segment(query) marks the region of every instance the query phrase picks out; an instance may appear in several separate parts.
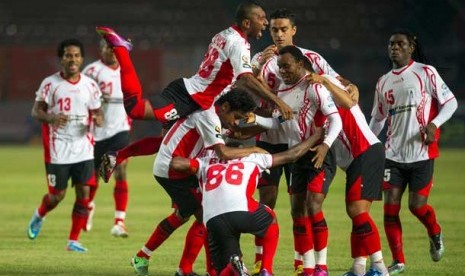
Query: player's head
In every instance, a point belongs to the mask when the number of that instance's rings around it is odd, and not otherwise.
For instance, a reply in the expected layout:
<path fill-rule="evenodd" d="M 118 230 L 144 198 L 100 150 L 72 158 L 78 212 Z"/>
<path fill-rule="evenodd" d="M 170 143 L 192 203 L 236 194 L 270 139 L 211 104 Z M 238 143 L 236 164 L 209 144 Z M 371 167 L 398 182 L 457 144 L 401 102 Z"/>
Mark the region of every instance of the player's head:
<path fill-rule="evenodd" d="M 295 35 L 297 28 L 295 24 L 295 16 L 292 12 L 287 9 L 279 9 L 270 14 L 270 24 L 269 28 L 270 30 L 270 34 L 275 44 L 279 49 L 285 46 L 293 44 L 293 36 Z"/>
<path fill-rule="evenodd" d="M 313 71 L 309 65 L 310 64 L 307 58 L 303 54 L 300 49 L 293 45 L 289 45 L 282 48 L 279 52 L 279 56 L 277 62 L 279 68 L 279 72 L 285 84 L 294 84 L 298 82 L 305 74 L 305 70 Z"/>
<path fill-rule="evenodd" d="M 261 5 L 257 2 L 252 0 L 248 0 L 241 3 L 237 8 L 235 17 L 236 23 L 249 38 L 254 38 L 259 39 L 262 35 L 262 30 L 263 32 L 268 24 L 265 12 Z"/>
<path fill-rule="evenodd" d="M 398 29 L 391 33 L 388 46 L 388 53 L 393 67 L 398 68 L 407 65 L 411 59 L 412 60 L 423 63 L 429 63 L 424 55 L 422 48 L 415 34 L 409 30 L 405 29 Z"/>
<path fill-rule="evenodd" d="M 251 96 L 248 92 L 240 88 L 233 88 L 227 93 L 221 96 L 215 103 L 217 107 L 217 112 L 220 119 L 223 127 L 228 129 L 236 125 L 238 121 L 242 120 L 247 117 L 247 114 L 253 111 L 256 107 L 255 102 Z"/>
<path fill-rule="evenodd" d="M 60 59 L 60 62 L 62 66 L 65 76 L 70 76 L 74 75 L 79 74 L 81 65 L 82 66 L 85 53 L 84 51 L 84 47 L 81 41 L 74 39 L 66 39 L 59 43 L 57 50 L 57 54 Z"/>
<path fill-rule="evenodd" d="M 103 63 L 110 66 L 118 64 L 118 62 L 114 53 L 112 47 L 108 46 L 107 42 L 103 39 L 101 39 L 99 43 L 100 56 L 101 56 Z"/>

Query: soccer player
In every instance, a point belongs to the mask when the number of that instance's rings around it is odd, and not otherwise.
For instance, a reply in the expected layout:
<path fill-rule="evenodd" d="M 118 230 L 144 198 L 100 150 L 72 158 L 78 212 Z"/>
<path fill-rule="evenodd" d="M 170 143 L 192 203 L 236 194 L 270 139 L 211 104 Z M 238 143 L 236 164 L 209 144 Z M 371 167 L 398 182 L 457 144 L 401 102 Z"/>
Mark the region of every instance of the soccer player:
<path fill-rule="evenodd" d="M 130 119 L 126 114 L 123 104 L 123 94 L 121 90 L 120 71 L 120 67 L 111 47 L 102 39 L 99 45 L 100 55 L 100 59 L 93 62 L 84 68 L 83 73 L 95 80 L 98 84 L 103 94 L 103 108 L 104 122 L 102 127 L 97 127 L 93 128 L 94 139 L 96 140 L 94 151 L 94 161 L 95 169 L 98 170 L 100 166 L 102 156 L 105 152 L 118 150 L 129 144 Z M 128 233 L 124 221 L 125 221 L 128 198 L 128 186 L 126 176 L 126 161 L 116 166 L 114 175 L 115 181 L 115 185 L 113 194 L 115 205 L 114 224 L 110 232 L 114 237 L 127 237 Z M 97 185 L 91 188 L 90 199 L 91 210 L 86 225 L 87 232 L 91 229 L 93 216 L 95 209 L 94 198 L 98 184 L 97 180 Z"/>
<path fill-rule="evenodd" d="M 329 125 L 326 136 L 321 144 L 317 146 L 314 152 L 309 152 L 292 165 L 291 174 L 291 184 L 289 190 L 291 197 L 291 213 L 293 220 L 293 228 L 296 260 L 295 265 L 295 275 L 310 275 L 314 273 L 326 273 L 326 267 L 320 267 L 316 271 L 316 264 L 311 221 L 309 216 L 312 205 L 319 203 L 321 205 L 328 190 L 335 173 L 335 162 L 329 149 L 341 130 L 342 126 L 341 118 L 328 90 L 320 84 L 309 84 L 307 78 L 307 70 L 311 70 L 309 62 L 297 46 L 284 46 L 280 51 L 277 64 L 283 82 L 276 90 L 278 96 L 291 106 L 295 115 L 295 119 L 278 125 L 286 135 L 290 146 L 305 139 L 314 131 L 314 127 L 322 127 L 326 117 Z M 312 162 L 320 156 L 323 160 L 320 165 Z M 260 125 L 261 117 L 255 115 L 256 123 Z M 317 201 L 315 194 L 321 194 L 321 201 Z"/>
<path fill-rule="evenodd" d="M 189 78 L 180 78 L 173 81 L 156 97 L 152 100 L 142 99 L 142 89 L 139 83 L 135 69 L 128 53 L 132 48 L 132 44 L 109 28 L 105 27 L 97 27 L 97 31 L 112 47 L 121 66 L 122 88 L 124 96 L 124 105 L 129 116 L 134 119 L 146 119 L 157 120 L 164 123 L 165 129 L 171 125 L 173 121 L 185 116 L 199 109 L 205 110 L 211 107 L 215 99 L 223 92 L 227 92 L 232 84 L 252 92 L 258 96 L 274 103 L 279 107 L 285 119 L 292 118 L 292 113 L 288 106 L 265 86 L 253 76 L 250 61 L 250 45 L 247 39 L 254 38 L 260 38 L 268 22 L 264 11 L 261 6 L 252 1 L 246 1 L 239 5 L 236 14 L 236 24 L 215 35 L 212 40 L 197 73 Z"/>
<path fill-rule="evenodd" d="M 402 230 L 399 214 L 401 206 L 401 197 L 408 186 L 409 198 L 408 203 L 410 212 L 425 226 L 430 240 L 430 252 L 432 260 L 437 262 L 443 257 L 444 247 L 441 227 L 437 221 L 434 208 L 428 204 L 428 199 L 433 183 L 434 160 L 438 157 L 439 153 L 438 149 L 439 127 L 447 121 L 453 114 L 457 107 L 457 101 L 434 67 L 427 64 L 417 37 L 410 30 L 398 30 L 391 34 L 388 45 L 388 54 L 393 68 L 380 78 L 377 83 L 370 127 L 377 136 L 381 132 L 387 119 L 388 123 L 387 138 L 385 145 L 386 155 L 386 161 L 384 177 L 384 225 L 392 255 L 393 262 L 389 269 L 392 274 L 399 273 L 405 270 L 405 259 L 403 251 Z"/>
<path fill-rule="evenodd" d="M 255 55 L 252 60 L 252 65 L 256 74 L 275 92 L 283 82 L 277 62 L 279 50 L 288 45 L 294 45 L 293 38 L 297 31 L 296 18 L 295 14 L 287 9 L 279 9 L 271 13 L 269 28 L 274 44 L 268 47 L 262 52 Z M 326 257 L 328 237 L 328 230 L 321 206 L 324 199 L 324 195 L 320 193 L 313 193 L 312 206 L 310 212 L 313 234 L 315 242 L 316 265 L 315 276 L 325 275 L 327 270 Z M 290 163 L 270 169 L 270 173 L 265 172 L 263 173 L 258 186 L 260 198 L 260 202 L 274 208 L 278 193 L 278 187 L 283 170 L 289 187 Z M 271 129 L 258 135 L 257 145 L 265 149 L 271 153 L 278 152 L 287 149 L 288 138 L 286 132 L 281 128 L 278 129 Z M 298 47 L 309 61 L 313 70 L 319 74 L 326 74 L 337 78 L 345 83 L 349 83 L 341 77 L 318 52 Z M 295 266 L 296 274 L 302 272 L 302 262 L 298 254 L 296 254 Z M 260 258 L 261 245 L 257 244 L 257 253 L 256 258 L 257 268 L 260 267 Z M 258 274 L 258 269 L 254 269 L 253 274 Z"/>
<path fill-rule="evenodd" d="M 241 260 L 242 254 L 240 247 L 240 233 L 252 233 L 259 239 L 263 240 L 263 259 L 261 263 L 260 276 L 273 276 L 273 260 L 277 247 L 279 232 L 276 216 L 273 210 L 267 206 L 256 201 L 253 197 L 260 173 L 269 168 L 286 163 L 295 161 L 306 153 L 322 136 L 322 132 L 315 134 L 299 144 L 285 151 L 274 154 L 253 154 L 239 159 L 227 160 L 221 159 L 214 153 L 206 157 L 191 159 L 179 157 L 174 157 L 171 162 L 170 167 L 177 171 L 189 172 L 197 175 L 202 191 L 203 220 L 207 228 L 212 259 L 218 275 L 247 275 Z"/>
<path fill-rule="evenodd" d="M 337 105 L 343 124 L 341 133 L 333 144 L 335 156 L 338 166 L 346 172 L 346 212 L 352 221 L 351 244 L 351 253 L 353 260 L 353 264 L 349 272 L 345 273 L 346 276 L 367 275 L 389 275 L 382 256 L 380 236 L 377 227 L 369 213 L 373 200 L 381 200 L 382 190 L 382 182 L 385 156 L 382 144 L 372 132 L 357 102 L 342 85 L 340 81 L 328 75 L 320 75 L 312 73 L 306 78 L 312 83 L 319 83 L 325 86 L 330 92 Z M 348 87 L 358 98 L 358 88 L 351 83 Z M 368 256 L 371 263 L 370 269 L 366 272 L 366 262 Z M 315 163 L 322 163 L 322 158 Z"/>
<path fill-rule="evenodd" d="M 45 78 L 36 93 L 36 97 L 32 112 L 32 116 L 42 123 L 42 133 L 44 150 L 45 166 L 47 178 L 48 193 L 44 195 L 41 204 L 34 212 L 27 230 L 27 234 L 30 239 L 36 239 L 48 212 L 52 211 L 65 197 L 68 181 L 71 177 L 76 194 L 76 198 L 72 213 L 72 224 L 66 249 L 71 251 L 84 252 L 88 250 L 78 241 L 81 230 L 84 228 L 88 215 L 89 196 L 90 186 L 95 185 L 92 135 L 89 131 L 89 125 L 92 121 L 98 126 L 102 125 L 103 119 L 100 107 L 101 92 L 96 82 L 80 72 L 84 56 L 84 48 L 82 43 L 75 39 L 68 39 L 59 43 L 57 53 L 62 67 L 61 71 Z"/>
<path fill-rule="evenodd" d="M 234 148 L 226 146 L 221 134 L 223 128 L 230 128 L 235 126 L 239 120 L 243 120 L 255 108 L 255 104 L 249 93 L 239 88 L 235 88 L 219 98 L 211 108 L 197 111 L 180 120 L 176 121 L 164 137 L 154 162 L 153 173 L 158 183 L 163 187 L 177 207 L 176 212 L 161 221 L 144 246 L 132 259 L 133 269 L 140 275 L 146 275 L 148 271 L 149 260 L 154 250 L 160 246 L 171 234 L 175 230 L 183 224 L 193 215 L 202 223 L 202 211 L 198 189 L 198 181 L 196 177 L 188 173 L 180 173 L 170 168 L 171 160 L 175 157 L 194 158 L 200 155 L 206 149 L 213 149 L 219 157 L 226 160 L 243 157 L 253 153 L 266 152 L 260 148 L 255 147 L 243 148 Z"/>

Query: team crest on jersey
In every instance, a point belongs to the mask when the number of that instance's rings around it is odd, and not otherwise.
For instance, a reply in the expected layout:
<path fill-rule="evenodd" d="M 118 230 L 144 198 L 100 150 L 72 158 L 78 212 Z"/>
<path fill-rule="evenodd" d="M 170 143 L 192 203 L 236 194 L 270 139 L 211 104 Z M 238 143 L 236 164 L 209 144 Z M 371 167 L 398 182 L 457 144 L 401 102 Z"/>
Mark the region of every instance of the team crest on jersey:
<path fill-rule="evenodd" d="M 221 132 L 221 127 L 219 126 L 215 126 L 215 130 L 216 134 L 214 135 L 218 138 L 221 138 L 222 137 Z"/>
<path fill-rule="evenodd" d="M 249 57 L 245 55 L 244 54 L 241 58 L 243 63 L 243 68 L 251 68 L 250 61 L 249 62 Z"/>

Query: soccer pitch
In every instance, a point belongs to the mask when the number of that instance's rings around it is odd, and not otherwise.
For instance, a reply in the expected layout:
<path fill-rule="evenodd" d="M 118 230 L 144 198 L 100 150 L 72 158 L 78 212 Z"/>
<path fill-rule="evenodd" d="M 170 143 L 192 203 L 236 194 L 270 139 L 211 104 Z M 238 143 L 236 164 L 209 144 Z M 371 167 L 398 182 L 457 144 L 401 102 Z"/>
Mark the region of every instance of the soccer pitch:
<path fill-rule="evenodd" d="M 128 165 L 129 203 L 126 223 L 130 236 L 126 239 L 111 237 L 110 232 L 113 221 L 113 181 L 107 184 L 101 183 L 96 198 L 96 211 L 92 232 L 82 232 L 80 241 L 90 250 L 84 254 L 64 251 L 71 223 L 71 213 L 74 200 L 74 189 L 68 189 L 66 198 L 56 209 L 49 213 L 38 238 L 32 242 L 26 235 L 26 228 L 33 211 L 38 205 L 46 190 L 42 148 L 37 146 L 0 146 L 1 161 L 0 208 L 1 219 L 0 230 L 0 275 L 134 275 L 129 261 L 145 242 L 159 221 L 172 212 L 170 198 L 155 181 L 152 175 L 153 156 L 132 158 Z M 438 219 L 443 229 L 446 253 L 439 263 L 432 262 L 429 255 L 429 244 L 425 228 L 408 210 L 407 195 L 404 195 L 401 217 L 403 224 L 404 249 L 407 261 L 405 275 L 460 275 L 465 273 L 465 266 L 462 259 L 465 253 L 465 149 L 442 149 L 440 158 L 436 160 L 434 184 L 429 202 L 435 207 Z M 330 189 L 324 208 L 329 231 L 328 266 L 331 275 L 341 275 L 351 266 L 350 249 L 350 221 L 345 213 L 344 200 L 344 174 L 339 171 Z M 276 276 L 293 274 L 293 243 L 291 225 L 289 198 L 282 183 L 276 210 L 280 227 L 280 238 L 274 267 Z M 185 234 L 192 222 L 192 218 L 168 239 L 152 256 L 149 269 L 150 275 L 173 275 L 178 265 L 182 252 Z M 382 202 L 375 202 L 372 207 L 372 213 L 380 232 L 385 260 L 388 265 L 391 259 L 382 224 Z M 250 270 L 253 266 L 254 248 L 252 236 L 243 234 L 242 243 L 245 264 Z M 200 274 L 205 272 L 205 259 L 203 249 L 193 269 Z"/>

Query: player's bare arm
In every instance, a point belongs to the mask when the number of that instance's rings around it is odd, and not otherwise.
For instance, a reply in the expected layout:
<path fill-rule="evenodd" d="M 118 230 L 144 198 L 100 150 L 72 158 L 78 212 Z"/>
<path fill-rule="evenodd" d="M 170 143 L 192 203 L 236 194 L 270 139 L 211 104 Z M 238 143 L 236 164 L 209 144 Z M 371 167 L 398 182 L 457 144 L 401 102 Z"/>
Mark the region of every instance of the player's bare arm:
<path fill-rule="evenodd" d="M 242 148 L 230 147 L 223 144 L 218 144 L 213 147 L 218 157 L 223 160 L 228 160 L 240 158 L 247 156 L 253 153 L 268 153 L 267 151 L 259 147 L 254 146 L 252 147 L 244 147 Z"/>
<path fill-rule="evenodd" d="M 56 114 L 47 114 L 48 106 L 44 101 L 35 101 L 31 114 L 32 117 L 43 123 L 45 123 L 53 125 L 53 126 L 61 128 L 65 126 L 68 120 L 68 116 L 62 113 Z"/>
<path fill-rule="evenodd" d="M 283 100 L 278 97 L 270 90 L 266 87 L 256 78 L 251 74 L 243 74 L 236 83 L 237 86 L 245 89 L 264 99 L 272 102 L 276 104 L 285 120 L 288 120 L 293 118 L 292 110 Z"/>
<path fill-rule="evenodd" d="M 273 154 L 273 166 L 277 166 L 288 163 L 297 161 L 301 157 L 307 152 L 322 138 L 324 133 L 322 128 L 318 128 L 316 132 L 307 139 L 300 143 L 292 147 L 285 151 L 279 153 Z"/>
<path fill-rule="evenodd" d="M 334 84 L 329 80 L 323 76 L 315 73 L 309 73 L 307 77 L 307 80 L 311 83 L 317 83 L 321 84 L 327 88 L 330 91 L 333 98 L 337 105 L 346 109 L 350 109 L 352 107 L 357 104 L 357 102 L 353 100 L 351 96 L 348 92 Z M 353 83 L 352 86 L 354 86 Z M 358 93 L 358 88 L 357 91 Z"/>
<path fill-rule="evenodd" d="M 91 110 L 91 117 L 95 125 L 99 127 L 102 127 L 104 123 L 104 118 L 102 110 L 99 108 L 100 109 Z"/>

